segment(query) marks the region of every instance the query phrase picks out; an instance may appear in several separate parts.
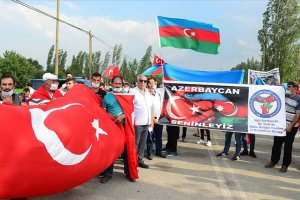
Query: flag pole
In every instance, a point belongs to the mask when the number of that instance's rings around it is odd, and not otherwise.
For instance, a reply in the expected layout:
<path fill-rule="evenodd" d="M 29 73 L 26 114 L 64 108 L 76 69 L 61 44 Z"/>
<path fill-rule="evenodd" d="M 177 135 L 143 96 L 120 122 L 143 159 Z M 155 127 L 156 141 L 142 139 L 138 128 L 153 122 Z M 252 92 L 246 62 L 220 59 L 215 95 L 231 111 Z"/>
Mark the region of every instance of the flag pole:
<path fill-rule="evenodd" d="M 158 17 L 156 14 L 155 16 L 157 27 L 157 32 L 159 44 L 159 48 L 158 49 L 161 60 L 163 57 L 161 51 L 161 46 L 160 37 L 159 30 Z M 162 69 L 162 82 L 164 79 L 164 69 L 163 65 L 161 65 Z"/>

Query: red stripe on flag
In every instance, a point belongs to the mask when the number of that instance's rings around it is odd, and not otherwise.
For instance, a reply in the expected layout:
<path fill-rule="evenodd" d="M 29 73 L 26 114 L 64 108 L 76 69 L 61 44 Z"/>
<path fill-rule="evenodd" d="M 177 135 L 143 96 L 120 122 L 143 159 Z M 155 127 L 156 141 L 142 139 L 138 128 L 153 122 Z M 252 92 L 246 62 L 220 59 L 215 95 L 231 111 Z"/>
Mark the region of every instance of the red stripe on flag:
<path fill-rule="evenodd" d="M 160 37 L 190 37 L 193 39 L 201 41 L 211 42 L 216 43 L 220 43 L 220 37 L 219 32 L 215 32 L 204 30 L 193 28 L 184 28 L 176 26 L 161 26 L 163 27 L 159 27 L 159 31 Z"/>
<path fill-rule="evenodd" d="M 162 71 L 162 67 L 157 68 L 159 69 L 154 70 L 151 74 L 152 75 L 159 75 Z"/>

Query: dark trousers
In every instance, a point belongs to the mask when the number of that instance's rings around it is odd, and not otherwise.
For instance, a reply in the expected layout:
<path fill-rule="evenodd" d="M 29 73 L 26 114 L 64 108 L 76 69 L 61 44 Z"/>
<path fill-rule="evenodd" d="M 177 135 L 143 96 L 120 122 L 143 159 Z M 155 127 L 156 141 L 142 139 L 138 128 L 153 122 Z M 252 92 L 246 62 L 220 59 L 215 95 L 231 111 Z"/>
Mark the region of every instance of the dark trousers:
<path fill-rule="evenodd" d="M 168 140 L 166 145 L 166 149 L 171 152 L 177 152 L 177 138 L 179 137 L 180 127 L 174 126 L 167 126 L 167 140 Z"/>
<path fill-rule="evenodd" d="M 183 127 L 182 130 L 182 139 L 185 139 L 186 137 L 187 127 Z"/>
<path fill-rule="evenodd" d="M 207 140 L 210 141 L 211 141 L 210 134 L 210 130 L 209 129 L 200 129 L 201 137 L 200 137 L 203 141 L 204 139 L 204 130 L 206 131 L 207 135 Z"/>
<path fill-rule="evenodd" d="M 250 152 L 254 152 L 255 146 L 255 134 L 249 134 L 250 140 Z M 244 151 L 248 152 L 248 146 L 246 138 L 246 133 L 243 133 L 242 139 Z"/>
<path fill-rule="evenodd" d="M 282 137 L 274 136 L 272 151 L 271 161 L 276 164 L 278 163 L 280 159 L 281 151 L 282 144 L 284 144 L 284 153 L 282 165 L 287 166 L 289 166 L 291 162 L 292 156 L 292 151 L 294 139 L 297 132 L 298 127 L 294 127 L 291 131 L 286 133 L 286 136 Z"/>
<path fill-rule="evenodd" d="M 156 154 L 161 154 L 162 148 L 162 137 L 163 125 L 158 124 L 154 124 L 153 131 L 148 133 L 147 140 L 147 156 L 148 156 L 152 155 L 153 151 L 153 143 L 155 143 L 155 150 Z"/>
<path fill-rule="evenodd" d="M 125 175 L 129 175 L 128 161 L 127 152 L 126 146 L 124 144 L 124 151 L 123 149 L 122 157 L 124 165 L 124 173 Z M 105 171 L 100 174 L 103 175 L 107 175 L 111 176 L 113 175 L 114 163 L 112 163 Z"/>

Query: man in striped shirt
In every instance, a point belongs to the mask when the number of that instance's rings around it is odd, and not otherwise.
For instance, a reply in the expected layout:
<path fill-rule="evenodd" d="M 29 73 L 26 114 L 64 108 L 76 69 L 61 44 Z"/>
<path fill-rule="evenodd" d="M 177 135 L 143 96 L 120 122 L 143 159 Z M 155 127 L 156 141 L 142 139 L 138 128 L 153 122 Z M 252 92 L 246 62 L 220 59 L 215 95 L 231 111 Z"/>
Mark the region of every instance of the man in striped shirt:
<path fill-rule="evenodd" d="M 264 166 L 267 168 L 272 168 L 279 162 L 280 158 L 282 144 L 284 143 L 284 153 L 282 165 L 281 169 L 279 171 L 283 173 L 287 172 L 288 166 L 290 165 L 292 158 L 292 149 L 295 136 L 297 132 L 298 126 L 297 121 L 299 120 L 300 112 L 300 95 L 297 95 L 298 85 L 294 82 L 288 82 L 287 87 L 285 100 L 286 110 L 286 123 L 287 125 L 285 130 L 286 132 L 286 136 L 282 137 L 276 136 L 274 136 L 274 138 L 272 150 L 271 161 Z"/>

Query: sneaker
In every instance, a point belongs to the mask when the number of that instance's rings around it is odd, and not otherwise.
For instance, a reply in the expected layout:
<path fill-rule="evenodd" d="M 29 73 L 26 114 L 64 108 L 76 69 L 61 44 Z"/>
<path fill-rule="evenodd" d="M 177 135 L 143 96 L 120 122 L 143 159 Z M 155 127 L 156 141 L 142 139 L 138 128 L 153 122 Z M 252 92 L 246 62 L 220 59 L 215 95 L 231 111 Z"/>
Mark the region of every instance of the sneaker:
<path fill-rule="evenodd" d="M 132 179 L 128 173 L 127 175 L 125 174 L 123 175 L 131 182 L 136 182 L 136 179 Z"/>
<path fill-rule="evenodd" d="M 112 177 L 111 175 L 105 175 L 104 177 L 100 178 L 100 182 L 103 183 L 103 184 L 108 182 Z"/>
<path fill-rule="evenodd" d="M 204 144 L 205 143 L 204 140 L 201 139 L 195 143 L 199 144 Z"/>
<path fill-rule="evenodd" d="M 249 155 L 253 158 L 257 158 L 256 154 L 254 153 L 256 152 L 250 152 Z"/>
<path fill-rule="evenodd" d="M 282 166 L 279 170 L 279 172 L 283 173 L 287 172 L 288 166 L 282 165 Z"/>
<path fill-rule="evenodd" d="M 167 151 L 166 156 L 177 156 L 179 154 L 176 152 L 168 152 Z"/>
<path fill-rule="evenodd" d="M 205 145 L 210 146 L 212 145 L 211 141 L 207 141 L 207 144 Z"/>
<path fill-rule="evenodd" d="M 149 160 L 153 160 L 153 159 L 152 155 L 148 155 L 150 156 L 147 156 L 148 161 Z"/>
<path fill-rule="evenodd" d="M 224 155 L 228 156 L 230 154 L 228 153 L 222 152 L 215 155 L 219 157 L 220 157 Z"/>
<path fill-rule="evenodd" d="M 240 153 L 240 156 L 244 156 L 248 155 L 248 151 L 244 150 L 244 151 Z"/>
<path fill-rule="evenodd" d="M 232 161 L 236 161 L 240 160 L 240 156 L 236 155 L 234 155 L 232 159 Z"/>
<path fill-rule="evenodd" d="M 274 163 L 271 161 L 265 165 L 265 168 L 274 168 L 275 167 L 275 163 Z"/>
<path fill-rule="evenodd" d="M 148 165 L 142 162 L 140 164 L 139 162 L 139 167 L 148 169 L 150 167 Z"/>
<path fill-rule="evenodd" d="M 155 155 L 162 158 L 166 158 L 166 155 L 162 153 L 158 154 L 160 153 L 156 153 Z"/>

